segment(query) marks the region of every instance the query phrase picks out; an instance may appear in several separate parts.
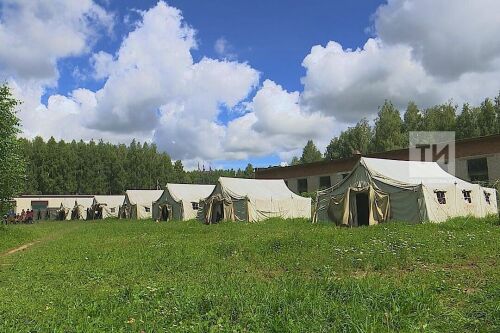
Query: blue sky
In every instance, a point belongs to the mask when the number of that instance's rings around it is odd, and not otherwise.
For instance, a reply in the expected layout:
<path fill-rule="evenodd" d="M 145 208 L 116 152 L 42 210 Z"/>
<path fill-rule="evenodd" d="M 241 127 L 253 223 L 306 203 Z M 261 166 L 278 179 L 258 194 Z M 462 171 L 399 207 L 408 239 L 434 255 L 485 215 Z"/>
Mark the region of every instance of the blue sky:
<path fill-rule="evenodd" d="M 0 41 L 5 47 L 0 50 L 0 76 L 13 85 L 16 96 L 24 101 L 20 114 L 23 125 L 23 135 L 30 137 L 37 135 L 59 139 L 103 139 L 107 141 L 128 143 L 133 138 L 154 142 L 175 159 L 182 159 L 188 167 L 195 167 L 199 162 L 217 167 L 243 167 L 249 162 L 260 167 L 288 162 L 312 138 L 322 151 L 331 138 L 363 117 L 373 120 L 379 106 L 388 98 L 402 111 L 409 100 L 415 101 L 421 108 L 447 101 L 478 103 L 486 97 L 496 95 L 500 86 L 500 25 L 495 14 L 499 5 L 496 0 L 461 1 L 432 0 L 280 1 L 159 1 L 70 0 L 62 2 L 48 0 L 18 1 L 4 0 L 0 6 Z"/>

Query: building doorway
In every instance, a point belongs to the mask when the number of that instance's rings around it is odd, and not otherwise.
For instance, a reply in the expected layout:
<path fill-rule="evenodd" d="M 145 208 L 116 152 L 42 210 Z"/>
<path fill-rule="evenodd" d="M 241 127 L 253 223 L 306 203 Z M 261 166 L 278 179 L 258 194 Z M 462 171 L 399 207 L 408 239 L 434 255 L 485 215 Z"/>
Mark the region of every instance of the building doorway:
<path fill-rule="evenodd" d="M 369 202 L 368 193 L 359 193 L 357 194 L 356 195 L 356 199 L 357 221 L 357 225 L 360 226 L 369 225 Z"/>

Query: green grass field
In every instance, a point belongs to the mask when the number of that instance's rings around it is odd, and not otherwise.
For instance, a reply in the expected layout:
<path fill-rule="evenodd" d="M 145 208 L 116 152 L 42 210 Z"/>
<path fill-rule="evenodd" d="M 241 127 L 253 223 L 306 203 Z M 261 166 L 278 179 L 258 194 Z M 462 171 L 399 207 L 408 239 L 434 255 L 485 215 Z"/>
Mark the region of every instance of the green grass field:
<path fill-rule="evenodd" d="M 149 221 L 49 222 L 0 228 L 0 291 L 0 332 L 318 332 L 500 332 L 500 226 L 496 217 L 487 219 L 457 219 L 441 224 L 410 225 L 402 223 L 390 223 L 373 227 L 349 229 L 299 220 L 272 220 L 255 224 L 226 223 L 208 226 L 195 221 L 185 222 L 156 223 Z M 8 250 L 27 243 L 34 244 L 22 251 L 6 255 Z"/>

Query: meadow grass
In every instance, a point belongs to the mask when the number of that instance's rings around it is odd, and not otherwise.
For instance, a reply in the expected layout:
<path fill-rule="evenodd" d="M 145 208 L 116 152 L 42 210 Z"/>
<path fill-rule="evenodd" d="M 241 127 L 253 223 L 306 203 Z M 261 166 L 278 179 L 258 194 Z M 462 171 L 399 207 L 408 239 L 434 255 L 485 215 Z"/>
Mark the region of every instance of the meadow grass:
<path fill-rule="evenodd" d="M 24 251 L 0 256 L 0 332 L 318 332 L 500 332 L 500 272 L 498 268 L 500 244 L 500 228 L 497 216 L 485 219 L 461 218 L 444 223 L 412 225 L 394 222 L 377 226 L 348 229 L 326 224 L 312 224 L 308 221 L 274 219 L 258 223 L 225 223 L 207 226 L 196 221 L 157 223 L 150 221 L 111 220 L 92 222 L 45 222 L 33 225 L 16 225 L 0 229 L 0 251 L 36 240 L 35 244 Z"/>

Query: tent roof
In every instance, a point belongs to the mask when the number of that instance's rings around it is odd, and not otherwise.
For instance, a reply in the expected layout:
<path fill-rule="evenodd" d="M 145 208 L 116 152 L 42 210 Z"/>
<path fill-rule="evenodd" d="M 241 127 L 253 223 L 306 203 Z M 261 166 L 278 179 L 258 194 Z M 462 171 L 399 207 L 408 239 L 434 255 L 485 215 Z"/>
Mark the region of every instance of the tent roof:
<path fill-rule="evenodd" d="M 65 198 L 60 198 L 58 201 L 60 202 L 59 206 L 63 206 L 63 207 L 72 209 L 75 205 L 75 203 L 77 200 L 77 198 L 73 197 L 67 197 Z"/>
<path fill-rule="evenodd" d="M 222 190 L 233 197 L 247 197 L 253 199 L 261 199 L 265 200 L 272 199 L 289 198 L 293 197 L 304 198 L 297 195 L 290 190 L 282 179 L 274 179 L 270 180 L 258 179 L 228 178 L 224 177 L 220 177 L 219 180 Z"/>
<path fill-rule="evenodd" d="M 126 197 L 127 195 L 129 201 L 131 205 L 138 204 L 146 204 L 150 205 L 153 202 L 159 199 L 163 192 L 163 190 L 127 190 L 126 193 Z"/>
<path fill-rule="evenodd" d="M 216 185 L 208 185 L 186 184 L 176 184 L 168 183 L 166 187 L 170 194 L 173 199 L 178 202 L 182 201 L 189 202 L 198 202 L 203 199 L 207 198 L 213 191 Z"/>
<path fill-rule="evenodd" d="M 82 206 L 85 207 L 91 207 L 93 202 L 94 198 L 76 198 L 76 200 L 77 204 Z"/>
<path fill-rule="evenodd" d="M 440 184 L 445 183 L 470 184 L 448 173 L 440 167 L 438 163 L 434 162 L 408 161 L 370 158 L 362 157 L 360 162 L 364 164 L 374 176 L 389 178 L 398 182 L 416 185 L 421 184 Z"/>
<path fill-rule="evenodd" d="M 123 204 L 124 199 L 126 195 L 96 195 L 94 198 L 94 203 L 99 204 L 104 204 L 111 207 L 116 207 Z"/>

